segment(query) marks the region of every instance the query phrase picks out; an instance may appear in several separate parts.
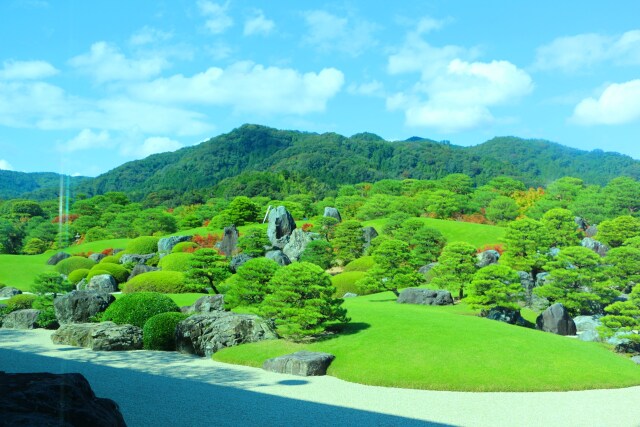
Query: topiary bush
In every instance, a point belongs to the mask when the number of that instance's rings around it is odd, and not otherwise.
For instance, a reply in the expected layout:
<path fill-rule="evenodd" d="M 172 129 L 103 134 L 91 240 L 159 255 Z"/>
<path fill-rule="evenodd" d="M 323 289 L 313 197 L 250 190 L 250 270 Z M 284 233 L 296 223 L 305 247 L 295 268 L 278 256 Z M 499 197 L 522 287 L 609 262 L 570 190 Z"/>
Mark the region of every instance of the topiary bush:
<path fill-rule="evenodd" d="M 339 274 L 331 277 L 332 285 L 336 288 L 336 292 L 334 295 L 338 297 L 342 297 L 346 293 L 353 293 L 361 295 L 367 294 L 367 292 L 363 292 L 356 284 L 359 280 L 366 278 L 366 273 L 362 271 L 352 271 L 348 272 L 344 272 Z"/>
<path fill-rule="evenodd" d="M 363 272 L 367 271 L 372 268 L 375 262 L 373 256 L 364 256 L 354 260 L 345 266 L 343 271 L 346 272 L 362 271 Z"/>
<path fill-rule="evenodd" d="M 82 279 L 86 278 L 90 270 L 85 268 L 81 268 L 73 271 L 68 275 L 68 281 L 74 285 L 81 281 Z"/>
<path fill-rule="evenodd" d="M 111 275 L 111 273 L 109 271 L 98 268 L 99 269 L 93 268 L 95 269 L 90 270 L 87 276 L 86 275 L 87 282 L 91 280 L 94 276 L 103 275 Z"/>
<path fill-rule="evenodd" d="M 109 274 L 114 277 L 117 283 L 121 283 L 126 282 L 129 276 L 130 272 L 123 266 L 119 264 L 109 263 L 101 263 L 96 265 L 91 269 L 87 278 L 88 279 L 96 275 L 95 271 L 102 271 L 101 275 L 102 274 Z"/>
<path fill-rule="evenodd" d="M 144 349 L 151 350 L 173 351 L 176 350 L 175 333 L 177 324 L 188 317 L 189 315 L 177 312 L 166 312 L 155 315 L 147 320 L 143 327 L 143 343 Z"/>
<path fill-rule="evenodd" d="M 129 254 L 148 254 L 157 252 L 158 248 L 158 244 L 159 238 L 154 236 L 141 236 L 130 241 L 125 248 L 124 253 Z"/>
<path fill-rule="evenodd" d="M 190 252 L 192 248 L 194 250 L 199 247 L 196 243 L 188 241 L 184 241 L 186 242 L 181 242 L 177 244 L 173 247 L 171 252 L 173 253 Z"/>
<path fill-rule="evenodd" d="M 4 302 L 8 306 L 9 311 L 13 311 L 32 308 L 33 304 L 37 297 L 32 294 L 21 294 L 13 296 Z"/>
<path fill-rule="evenodd" d="M 134 277 L 125 284 L 120 287 L 124 293 L 131 293 L 144 291 L 168 293 L 176 293 L 197 292 L 203 290 L 204 284 L 199 287 L 191 284 L 187 284 L 184 274 L 182 272 L 170 271 L 150 271 L 152 272 L 143 273 Z"/>
<path fill-rule="evenodd" d="M 119 264 L 119 257 L 116 255 L 111 255 L 103 258 L 99 263 L 102 264 Z"/>
<path fill-rule="evenodd" d="M 177 253 L 172 253 L 165 256 L 159 261 L 158 266 L 164 271 L 172 271 L 185 272 L 191 268 L 190 263 L 193 258 L 193 254 L 185 252 L 179 252 Z"/>
<path fill-rule="evenodd" d="M 160 313 L 173 312 L 179 312 L 180 310 L 176 303 L 169 297 L 160 293 L 154 292 L 142 292 L 125 295 L 119 298 L 108 307 L 101 316 L 101 321 L 112 321 L 117 324 L 130 324 L 142 328 L 148 319 Z"/>
<path fill-rule="evenodd" d="M 79 269 L 90 269 L 96 264 L 93 260 L 80 256 L 73 256 L 60 261 L 55 267 L 56 271 L 60 273 L 68 276 L 72 272 Z"/>

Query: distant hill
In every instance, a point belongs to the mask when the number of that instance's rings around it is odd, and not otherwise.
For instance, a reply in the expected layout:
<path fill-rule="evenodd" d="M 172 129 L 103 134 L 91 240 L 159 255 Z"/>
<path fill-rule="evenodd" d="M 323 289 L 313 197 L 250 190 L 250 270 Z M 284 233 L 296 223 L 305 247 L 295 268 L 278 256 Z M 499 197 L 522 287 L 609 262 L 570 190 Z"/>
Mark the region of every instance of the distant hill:
<path fill-rule="evenodd" d="M 277 129 L 256 125 L 243 125 L 237 129 L 204 142 L 172 152 L 156 154 L 141 160 L 129 162 L 95 178 L 78 180 L 75 184 L 77 191 L 93 195 L 113 191 L 124 191 L 137 200 L 155 192 L 185 193 L 194 190 L 211 189 L 220 193 L 222 186 L 234 186 L 243 191 L 249 186 L 270 185 L 267 181 L 277 174 L 281 179 L 307 182 L 305 188 L 336 188 L 340 185 L 391 178 L 438 179 L 452 173 L 466 173 L 481 185 L 497 175 L 509 175 L 521 180 L 528 186 L 543 186 L 563 176 L 581 177 L 586 183 L 603 185 L 617 176 L 625 175 L 640 179 L 640 162 L 624 155 L 597 150 L 589 152 L 570 148 L 544 140 L 527 140 L 515 137 L 498 137 L 476 146 L 464 147 L 417 137 L 404 141 L 389 142 L 372 133 L 361 133 L 348 137 L 332 133 L 321 134 Z M 44 184 L 34 185 L 30 174 L 23 174 L 21 183 L 16 177 L 0 181 L 0 197 L 14 197 L 43 188 Z"/>
<path fill-rule="evenodd" d="M 0 170 L 0 199 L 9 199 L 21 197 L 42 200 L 55 198 L 58 196 L 60 183 L 60 174 L 49 172 L 28 173 L 4 170 Z M 75 187 L 80 183 L 91 178 L 85 177 L 69 177 L 65 176 L 65 180 L 69 179 L 71 184 Z"/>

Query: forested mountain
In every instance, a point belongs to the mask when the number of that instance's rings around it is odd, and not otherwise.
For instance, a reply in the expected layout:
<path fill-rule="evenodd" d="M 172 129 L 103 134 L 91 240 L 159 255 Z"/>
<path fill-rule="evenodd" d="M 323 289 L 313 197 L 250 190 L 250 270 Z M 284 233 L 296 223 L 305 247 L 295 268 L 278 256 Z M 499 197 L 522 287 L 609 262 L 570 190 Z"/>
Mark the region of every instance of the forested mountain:
<path fill-rule="evenodd" d="M 173 152 L 157 154 L 141 160 L 126 163 L 100 176 L 75 183 L 76 191 L 92 195 L 113 191 L 127 192 L 133 199 L 140 200 L 152 193 L 169 192 L 183 194 L 192 190 L 206 189 L 211 193 L 221 195 L 241 192 L 251 196 L 270 188 L 276 191 L 283 185 L 299 186 L 307 191 L 323 191 L 340 185 L 391 178 L 437 179 L 453 173 L 466 173 L 480 185 L 499 175 L 510 175 L 530 186 L 543 186 L 563 176 L 575 176 L 589 183 L 603 185 L 617 176 L 625 175 L 640 179 L 640 162 L 622 154 L 579 150 L 542 140 L 526 140 L 514 137 L 498 137 L 477 146 L 463 147 L 416 137 L 403 141 L 389 142 L 372 133 L 362 133 L 347 137 L 332 133 L 321 134 L 281 130 L 255 125 L 245 125 L 232 131 L 199 144 Z M 44 186 L 7 180 L 0 173 L 0 197 L 15 197 Z M 31 179 L 32 174 L 22 174 Z"/>
<path fill-rule="evenodd" d="M 0 199 L 8 199 L 20 197 L 39 199 L 48 199 L 57 197 L 60 182 L 60 175 L 56 173 L 46 172 L 30 173 L 18 172 L 14 171 L 0 170 Z M 69 180 L 72 186 L 76 186 L 83 181 L 91 178 L 85 177 L 69 177 L 65 176 L 65 180 Z"/>

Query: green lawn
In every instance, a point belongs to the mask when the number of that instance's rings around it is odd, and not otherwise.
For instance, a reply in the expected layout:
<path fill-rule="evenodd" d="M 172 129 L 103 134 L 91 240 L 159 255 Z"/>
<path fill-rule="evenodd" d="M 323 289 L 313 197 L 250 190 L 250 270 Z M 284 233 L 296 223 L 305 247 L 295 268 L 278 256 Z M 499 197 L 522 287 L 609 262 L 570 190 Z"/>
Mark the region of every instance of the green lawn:
<path fill-rule="evenodd" d="M 196 293 L 180 293 L 178 294 L 165 294 L 169 297 L 180 307 L 192 305 L 196 300 L 203 296 L 208 294 Z M 121 298 L 123 294 L 115 294 L 116 299 Z"/>
<path fill-rule="evenodd" d="M 343 333 L 330 339 L 310 344 L 296 344 L 278 340 L 243 345 L 222 350 L 213 356 L 218 361 L 260 367 L 265 359 L 304 349 L 315 351 L 327 351 L 337 356 L 327 374 L 349 381 L 382 386 L 442 390 L 481 391 L 552 391 L 626 387 L 640 384 L 640 368 L 627 358 L 613 353 L 600 344 L 586 342 L 489 320 L 470 315 L 470 310 L 464 306 L 437 307 L 397 304 L 391 292 L 347 299 L 345 303 L 352 321 Z"/>

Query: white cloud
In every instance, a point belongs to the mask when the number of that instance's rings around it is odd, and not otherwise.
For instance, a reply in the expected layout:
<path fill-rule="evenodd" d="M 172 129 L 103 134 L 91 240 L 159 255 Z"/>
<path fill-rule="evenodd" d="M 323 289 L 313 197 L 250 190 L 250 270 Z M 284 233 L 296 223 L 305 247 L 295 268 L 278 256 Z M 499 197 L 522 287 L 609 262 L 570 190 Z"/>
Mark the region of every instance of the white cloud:
<path fill-rule="evenodd" d="M 335 51 L 343 52 L 354 56 L 358 56 L 366 50 L 377 44 L 374 36 L 377 26 L 369 22 L 359 19 L 352 19 L 344 17 L 339 17 L 324 11 L 319 10 L 309 11 L 304 13 L 304 18 L 308 27 L 308 33 L 304 39 L 304 42 L 323 52 L 328 53 Z"/>
<path fill-rule="evenodd" d="M 165 32 L 158 29 L 147 26 L 145 26 L 134 33 L 130 38 L 129 43 L 136 46 L 140 46 L 168 40 L 172 38 L 173 34 L 169 32 Z"/>
<path fill-rule="evenodd" d="M 147 84 L 138 85 L 133 91 L 135 95 L 150 102 L 163 103 L 192 103 L 196 104 L 230 106 L 237 111 L 267 114 L 304 114 L 324 111 L 328 100 L 338 93 L 344 82 L 344 74 L 335 68 L 326 68 L 317 73 L 311 72 L 303 74 L 292 68 L 267 67 L 247 61 L 236 63 L 225 69 L 214 67 L 189 78 L 179 74 L 168 78 L 161 78 Z"/>
<path fill-rule="evenodd" d="M 213 34 L 220 34 L 224 32 L 233 25 L 233 19 L 227 14 L 228 2 L 222 5 L 206 0 L 198 0 L 198 6 L 202 15 L 206 18 L 205 27 Z"/>
<path fill-rule="evenodd" d="M 33 127 L 35 122 L 43 117 L 49 117 L 53 120 L 74 113 L 77 101 L 69 98 L 61 88 L 44 82 L 12 82 L 4 83 L 0 82 L 0 125 L 12 127 Z"/>
<path fill-rule="evenodd" d="M 5 61 L 2 68 L 0 71 L 0 80 L 35 80 L 49 77 L 57 74 L 58 70 L 46 61 Z"/>
<path fill-rule="evenodd" d="M 0 159 L 0 170 L 6 170 L 11 171 L 13 170 L 13 166 L 7 161 L 3 159 Z"/>
<path fill-rule="evenodd" d="M 141 80 L 156 76 L 169 65 L 165 58 L 160 56 L 153 56 L 137 59 L 130 59 L 120 52 L 118 48 L 105 42 L 97 42 L 92 45 L 89 52 L 72 58 L 69 62 L 72 66 L 77 68 L 82 72 L 93 77 L 99 83 L 114 81 L 128 81 Z"/>
<path fill-rule="evenodd" d="M 128 145 L 123 145 L 121 151 L 123 155 L 137 157 L 146 157 L 153 154 L 177 150 L 183 147 L 183 145 L 177 141 L 166 137 L 150 137 L 145 139 L 142 145 L 138 146 L 134 144 Z"/>
<path fill-rule="evenodd" d="M 93 149 L 108 146 L 110 142 L 110 136 L 108 132 L 104 130 L 98 133 L 92 131 L 91 129 L 85 128 L 80 133 L 70 140 L 58 146 L 59 151 L 68 152 L 73 152 L 81 150 Z"/>
<path fill-rule="evenodd" d="M 616 64 L 640 64 L 640 30 L 632 30 L 616 36 L 611 36 L 594 33 L 589 33 L 557 38 L 550 43 L 542 46 L 537 49 L 534 68 L 541 70 L 560 70 L 566 72 L 573 72 L 580 69 L 587 68 L 606 61 L 610 61 Z"/>
<path fill-rule="evenodd" d="M 275 26 L 274 21 L 267 19 L 264 14 L 261 10 L 257 10 L 251 18 L 249 18 L 245 21 L 243 34 L 246 36 L 255 35 L 268 35 L 272 31 Z"/>
<path fill-rule="evenodd" d="M 584 99 L 576 105 L 573 115 L 570 120 L 571 122 L 582 125 L 617 125 L 640 121 L 640 78 L 623 83 L 608 85 L 597 100 L 592 97 Z"/>
<path fill-rule="evenodd" d="M 359 84 L 351 83 L 347 89 L 348 93 L 355 95 L 372 96 L 384 96 L 384 87 L 382 83 L 376 80 L 368 82 Z"/>

